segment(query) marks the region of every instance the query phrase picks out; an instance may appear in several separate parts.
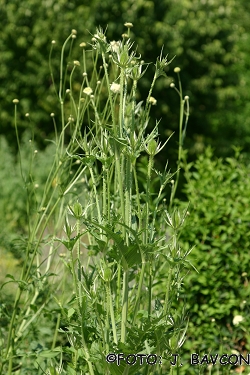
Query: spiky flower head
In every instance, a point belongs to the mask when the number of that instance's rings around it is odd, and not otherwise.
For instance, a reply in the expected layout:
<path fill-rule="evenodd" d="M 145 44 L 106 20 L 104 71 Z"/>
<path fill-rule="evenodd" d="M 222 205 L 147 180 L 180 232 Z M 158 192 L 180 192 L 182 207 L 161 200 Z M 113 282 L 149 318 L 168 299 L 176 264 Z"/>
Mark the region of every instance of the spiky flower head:
<path fill-rule="evenodd" d="M 103 53 L 107 53 L 109 50 L 109 44 L 107 43 L 106 36 L 102 28 L 100 28 L 96 30 L 96 33 L 92 39 L 93 42 L 92 47 L 98 51 L 102 54 Z"/>
<path fill-rule="evenodd" d="M 117 64 L 120 68 L 124 69 L 131 68 L 131 64 L 133 60 L 138 59 L 141 57 L 136 57 L 136 53 L 135 51 L 129 52 L 133 45 L 134 44 L 129 41 L 131 40 L 127 40 L 125 44 L 124 44 L 120 42 L 119 41 L 114 50 L 114 44 L 110 49 L 112 53 L 112 57 L 115 64 Z"/>

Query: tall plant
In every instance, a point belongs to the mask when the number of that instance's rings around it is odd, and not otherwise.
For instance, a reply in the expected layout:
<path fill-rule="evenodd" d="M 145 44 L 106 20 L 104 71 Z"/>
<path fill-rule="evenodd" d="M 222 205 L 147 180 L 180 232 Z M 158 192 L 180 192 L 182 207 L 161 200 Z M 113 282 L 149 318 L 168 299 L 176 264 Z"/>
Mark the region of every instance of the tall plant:
<path fill-rule="evenodd" d="M 83 54 L 82 61 L 65 61 L 66 51 L 76 37 L 75 29 L 65 42 L 62 49 L 59 79 L 51 72 L 51 76 L 56 89 L 61 110 L 61 130 L 57 131 L 56 120 L 52 115 L 56 130 L 54 163 L 44 188 L 44 192 L 35 221 L 32 221 L 26 248 L 26 256 L 13 311 L 6 345 L 2 350 L 3 363 L 1 373 L 12 373 L 12 362 L 18 346 L 18 338 L 26 333 L 30 322 L 36 319 L 44 307 L 45 301 L 31 318 L 29 308 L 22 323 L 18 308 L 25 285 L 29 285 L 29 278 L 36 259 L 35 271 L 39 282 L 47 278 L 51 260 L 58 243 L 65 245 L 66 251 L 61 258 L 64 266 L 62 277 L 58 277 L 66 286 L 60 294 L 54 289 L 54 294 L 59 306 L 56 310 L 58 314 L 57 326 L 51 349 L 35 352 L 39 370 L 45 373 L 90 374 L 162 374 L 168 366 L 173 353 L 177 355 L 184 341 L 187 324 L 185 314 L 178 314 L 171 304 L 178 298 L 183 278 L 183 269 L 189 265 L 187 257 L 191 250 L 184 252 L 177 241 L 188 210 L 180 212 L 173 205 L 179 172 L 172 173 L 165 168 L 162 172 L 154 168 L 155 156 L 164 149 L 168 141 L 161 145 L 158 139 L 158 122 L 152 130 L 148 130 L 148 126 L 151 106 L 158 102 L 152 95 L 156 80 L 165 74 L 164 69 L 171 62 L 161 54 L 155 65 L 155 74 L 145 103 L 136 101 L 137 84 L 146 72 L 147 66 L 135 52 L 129 34 L 132 24 L 126 23 L 128 30 L 121 41 L 107 41 L 104 31 L 98 28 L 88 49 L 85 43 L 81 43 Z M 44 234 L 53 215 L 56 228 L 51 239 L 51 251 L 47 259 L 46 273 L 41 274 L 41 251 Z M 180 86 L 180 136 L 179 163 L 182 157 L 183 123 L 188 105 L 188 96 L 183 99 Z M 64 219 L 64 237 L 57 236 L 60 219 Z M 58 329 L 67 339 L 67 345 L 59 344 L 57 334 Z M 34 306 L 40 290 L 27 300 Z M 82 129 L 82 123 L 86 116 L 89 120 L 89 129 Z M 27 182 L 24 178 L 29 203 L 30 194 Z M 166 196 L 169 185 L 172 192 L 167 202 Z M 79 69 L 83 75 L 79 84 Z M 43 363 L 41 358 L 48 358 Z"/>

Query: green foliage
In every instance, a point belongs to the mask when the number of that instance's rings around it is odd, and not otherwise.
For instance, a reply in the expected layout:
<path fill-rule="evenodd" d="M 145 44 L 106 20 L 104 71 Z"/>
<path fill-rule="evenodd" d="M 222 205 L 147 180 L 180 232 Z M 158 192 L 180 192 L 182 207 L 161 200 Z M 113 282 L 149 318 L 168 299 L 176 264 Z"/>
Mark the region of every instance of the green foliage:
<path fill-rule="evenodd" d="M 60 116 L 51 115 L 55 131 L 54 139 L 50 147 L 41 153 L 36 149 L 31 125 L 31 141 L 24 136 L 21 142 L 17 115 L 20 101 L 14 100 L 14 121 L 17 140 L 20 173 L 17 177 L 24 192 L 24 209 L 20 219 L 24 220 L 23 235 L 17 246 L 22 256 L 21 275 L 6 275 L 8 281 L 0 285 L 3 290 L 9 282 L 16 286 L 14 301 L 10 309 L 0 305 L 4 318 L 4 325 L 1 329 L 0 354 L 1 358 L 0 373 L 10 375 L 19 368 L 26 373 L 42 374 L 57 369 L 72 374 L 85 373 L 94 374 L 161 374 L 170 367 L 168 361 L 172 352 L 178 352 L 183 343 L 187 327 L 184 311 L 178 312 L 173 303 L 178 297 L 184 270 L 190 267 L 188 257 L 190 250 L 185 251 L 179 246 L 178 239 L 186 217 L 186 209 L 182 212 L 172 208 L 179 175 L 178 171 L 175 181 L 171 181 L 174 175 L 165 169 L 161 172 L 154 168 L 155 156 L 163 150 L 167 142 L 161 145 L 158 139 L 158 123 L 152 130 L 148 129 L 151 107 L 156 103 L 152 93 L 158 77 L 165 76 L 165 70 L 171 61 L 161 53 L 156 62 L 154 76 L 145 102 L 137 102 L 137 83 L 144 75 L 146 67 L 127 36 L 116 42 L 109 42 L 100 27 L 92 38 L 91 52 L 79 47 L 80 59 L 72 61 L 73 55 L 66 59 L 77 32 L 73 30 L 62 46 L 60 65 L 56 75 L 50 63 L 52 81 L 55 87 Z M 130 366 L 124 359 L 119 366 L 106 360 L 108 353 L 138 354 L 156 356 L 154 369 L 145 362 Z M 179 86 L 180 105 L 180 139 L 182 139 L 183 123 L 188 116 L 184 109 L 188 104 L 188 97 L 182 98 L 182 90 Z M 165 190 L 170 183 L 172 188 L 168 210 L 164 201 Z M 166 243 L 165 226 L 169 226 L 170 237 Z M 51 341 L 42 338 L 42 334 L 51 334 Z M 178 163 L 182 158 L 182 148 L 180 144 Z M 85 120 L 89 123 L 87 129 L 82 130 Z M 153 186 L 159 186 L 157 194 L 153 193 Z M 139 186 L 139 179 L 144 182 L 142 191 Z M 142 156 L 147 163 L 139 163 Z M 11 192 L 7 188 L 4 198 Z M 45 323 L 53 316 L 52 322 Z M 163 364 L 157 358 L 165 360 Z"/>
<path fill-rule="evenodd" d="M 10 148 L 5 140 L 2 136 L 0 139 L 0 160 L 1 164 L 0 175 L 0 186 L 1 192 L 0 199 L 1 221 L 1 226 L 4 230 L 1 233 L 1 243 L 3 243 L 3 237 L 5 230 L 12 229 L 14 233 L 18 226 L 18 224 L 22 224 L 22 219 L 24 215 L 25 209 L 25 205 L 23 204 L 25 195 L 22 188 L 22 184 L 20 172 L 18 167 L 15 162 L 15 159 L 11 152 Z"/>
<path fill-rule="evenodd" d="M 1 165 L 0 176 L 0 187 L 1 191 L 0 200 L 0 211 L 1 209 L 0 221 L 2 229 L 0 235 L 1 248 L 13 252 L 16 258 L 22 258 L 22 252 L 18 251 L 14 240 L 19 238 L 20 235 L 27 235 L 29 228 L 28 223 L 39 208 L 38 205 L 42 198 L 42 190 L 44 186 L 51 167 L 51 163 L 54 157 L 55 151 L 55 147 L 52 143 L 46 147 L 43 152 L 39 152 L 30 132 L 27 131 L 24 136 L 21 145 L 22 174 L 20 170 L 20 157 L 15 158 L 12 154 L 11 148 L 6 141 L 4 137 L 0 137 L 0 161 Z M 56 179 L 52 184 L 56 185 Z M 28 120 L 25 121 L 27 126 Z"/>
<path fill-rule="evenodd" d="M 59 47 L 57 59 L 54 66 L 59 66 L 60 56 L 60 47 L 68 34 L 75 28 L 82 31 L 84 36 L 88 35 L 87 29 L 92 30 L 93 19 L 90 7 L 79 1 L 69 2 L 65 0 L 55 1 L 43 1 L 31 0 L 21 3 L 17 0 L 1 0 L 0 5 L 2 22 L 0 28 L 1 70 L 0 74 L 1 130 L 12 144 L 15 140 L 14 133 L 10 131 L 10 127 L 13 123 L 13 109 L 12 100 L 17 96 L 20 100 L 20 107 L 18 123 L 20 128 L 26 126 L 25 113 L 30 113 L 32 121 L 35 125 L 39 144 L 48 134 L 52 134 L 53 130 L 49 116 L 50 112 L 54 112 L 56 107 L 56 99 L 48 66 L 48 60 L 52 40 L 56 40 Z"/>
<path fill-rule="evenodd" d="M 232 349 L 243 353 L 250 348 L 249 335 L 245 327 L 249 322 L 249 307 L 248 298 L 250 290 L 249 277 L 250 219 L 250 204 L 249 200 L 250 188 L 249 176 L 250 172 L 249 165 L 236 149 L 235 158 L 215 159 L 209 147 L 204 154 L 199 157 L 195 163 L 187 164 L 185 174 L 187 182 L 185 186 L 185 192 L 190 203 L 190 214 L 189 219 L 182 232 L 181 242 L 183 246 L 195 245 L 190 255 L 190 259 L 199 272 L 187 275 L 183 290 L 182 297 L 186 302 L 189 310 L 189 323 L 188 336 L 183 349 L 189 352 L 216 353 L 223 349 L 223 353 L 231 353 Z M 244 320 L 237 325 L 235 316 L 242 316 Z"/>
<path fill-rule="evenodd" d="M 12 101 L 16 96 L 20 101 L 19 125 L 25 127 L 24 114 L 29 111 L 35 124 L 40 143 L 53 132 L 48 114 L 57 110 L 51 78 L 47 68 L 51 41 L 56 41 L 53 67 L 59 66 L 60 56 L 60 47 L 65 38 L 74 27 L 80 36 L 73 48 L 73 56 L 76 51 L 75 47 L 82 42 L 91 42 L 91 36 L 86 30 L 93 34 L 95 25 L 101 25 L 104 29 L 108 26 L 108 37 L 117 40 L 123 32 L 123 23 L 129 21 L 135 25 L 131 30 L 131 37 L 136 37 L 139 52 L 143 55 L 146 62 L 156 61 L 159 49 L 164 45 L 164 51 L 171 57 L 176 56 L 175 64 L 183 69 L 182 81 L 191 99 L 192 120 L 186 144 L 192 153 L 200 153 L 208 142 L 216 147 L 216 153 L 229 154 L 231 144 L 239 144 L 247 149 L 250 142 L 249 125 L 250 112 L 249 101 L 249 24 L 248 20 L 249 2 L 245 0 L 239 0 L 236 5 L 235 0 L 203 1 L 182 0 L 177 2 L 173 0 L 153 1 L 146 0 L 140 1 L 127 0 L 115 4 L 110 0 L 103 2 L 94 0 L 86 4 L 79 1 L 69 2 L 65 0 L 49 1 L 29 0 L 20 5 L 18 0 L 1 0 L 0 5 L 2 22 L 0 43 L 1 57 L 0 88 L 0 109 L 1 131 L 13 142 L 15 134 L 9 130 L 12 123 Z M 163 137 L 167 138 L 171 132 L 177 128 L 176 97 L 168 91 L 169 84 L 175 77 L 171 66 L 168 71 L 168 80 L 157 81 L 153 95 L 158 101 L 152 112 L 155 117 L 163 118 L 159 129 Z M 149 66 L 148 75 L 139 85 L 138 95 L 143 99 L 150 86 L 153 75 L 153 66 Z M 163 156 L 158 157 L 164 165 Z"/>

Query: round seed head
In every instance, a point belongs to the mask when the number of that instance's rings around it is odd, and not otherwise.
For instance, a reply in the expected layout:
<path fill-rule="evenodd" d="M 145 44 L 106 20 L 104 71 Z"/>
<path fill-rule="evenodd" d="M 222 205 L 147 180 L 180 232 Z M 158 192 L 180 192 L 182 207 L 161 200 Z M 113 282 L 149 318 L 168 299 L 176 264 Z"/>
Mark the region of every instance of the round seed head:
<path fill-rule="evenodd" d="M 128 28 L 129 28 L 129 29 L 133 27 L 133 24 L 129 22 L 127 22 L 123 25 Z"/>

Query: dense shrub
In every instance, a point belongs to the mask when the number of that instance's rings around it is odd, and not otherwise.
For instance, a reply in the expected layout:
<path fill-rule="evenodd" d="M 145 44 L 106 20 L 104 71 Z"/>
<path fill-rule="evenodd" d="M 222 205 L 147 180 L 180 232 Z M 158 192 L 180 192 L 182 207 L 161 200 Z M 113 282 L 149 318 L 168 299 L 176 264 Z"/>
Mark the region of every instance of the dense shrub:
<path fill-rule="evenodd" d="M 185 192 L 190 203 L 190 215 L 181 238 L 184 246 L 196 244 L 190 255 L 190 260 L 200 273 L 192 272 L 187 276 L 182 297 L 187 302 L 187 306 L 190 310 L 190 319 L 188 337 L 185 346 L 186 350 L 208 353 L 217 353 L 222 345 L 225 352 L 230 353 L 233 348 L 243 353 L 245 349 L 250 349 L 249 333 L 244 331 L 244 326 L 249 324 L 249 303 L 248 298 L 250 290 L 249 277 L 250 220 L 250 166 L 242 158 L 236 149 L 236 158 L 214 159 L 212 151 L 209 147 L 204 154 L 200 156 L 196 162 L 186 166 L 186 179 Z M 243 321 L 238 325 L 235 316 L 243 316 Z"/>

